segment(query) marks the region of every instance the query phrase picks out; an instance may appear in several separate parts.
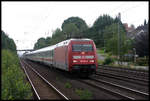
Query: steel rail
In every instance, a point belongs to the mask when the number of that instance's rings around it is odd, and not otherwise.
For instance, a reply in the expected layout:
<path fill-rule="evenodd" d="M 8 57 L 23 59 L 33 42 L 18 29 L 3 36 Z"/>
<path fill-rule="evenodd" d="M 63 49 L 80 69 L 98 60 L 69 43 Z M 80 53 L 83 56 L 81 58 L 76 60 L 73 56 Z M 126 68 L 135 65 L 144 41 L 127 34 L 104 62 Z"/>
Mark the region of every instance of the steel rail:
<path fill-rule="evenodd" d="M 137 78 L 130 77 L 122 75 L 120 75 L 109 73 L 104 72 L 100 71 L 97 71 L 98 75 L 100 73 L 107 74 L 119 77 L 123 77 L 124 78 L 136 80 L 144 82 L 148 82 L 148 80 L 145 80 Z"/>
<path fill-rule="evenodd" d="M 95 84 L 95 85 L 91 83 L 87 82 L 89 81 L 81 80 L 77 80 L 80 82 L 82 82 L 96 88 L 101 89 L 102 89 L 108 92 L 116 95 L 117 96 L 119 96 L 125 99 L 134 100 L 135 100 L 135 98 L 124 95 L 115 91 L 113 91 L 104 87 L 100 86 Z"/>
<path fill-rule="evenodd" d="M 124 70 L 125 71 L 137 73 L 142 73 L 143 75 L 143 73 L 147 75 L 148 75 L 148 71 L 144 70 L 139 70 L 127 68 L 124 68 L 112 66 L 100 65 L 97 66 L 107 67 L 102 69 L 108 69 L 108 68 L 112 70 L 114 70 L 115 68 L 116 72 L 117 70 L 120 71 Z M 114 68 L 114 69 L 113 69 L 113 68 Z"/>
<path fill-rule="evenodd" d="M 148 97 L 149 95 L 150 94 L 146 93 L 136 90 L 123 86 L 109 82 L 108 81 L 100 80 L 92 78 L 89 78 L 94 81 L 103 83 L 111 85 L 116 87 L 130 91 L 131 91 L 137 94 L 141 94 L 143 96 Z"/>
<path fill-rule="evenodd" d="M 125 81 L 138 84 L 139 85 L 147 86 L 148 84 L 149 83 L 145 83 L 138 81 L 133 80 L 128 78 L 124 78 L 124 79 L 118 76 L 110 75 L 108 73 L 108 75 L 104 73 L 98 73 L 95 75 L 100 76 L 104 76 L 109 78 L 113 78 L 119 80 Z"/>
<path fill-rule="evenodd" d="M 138 76 L 139 78 L 146 77 L 145 79 L 148 79 L 148 74 L 143 73 L 145 72 L 140 72 L 127 70 L 116 69 L 114 68 L 115 69 L 111 68 L 98 68 L 98 71 L 104 70 L 105 71 L 109 71 L 114 72 L 112 71 L 117 72 L 126 73 L 130 73 L 130 75 Z"/>
<path fill-rule="evenodd" d="M 62 93 L 57 89 L 48 81 L 42 76 L 34 69 L 33 69 L 31 65 L 30 65 L 25 62 L 25 64 L 27 64 L 32 70 L 33 71 L 41 78 L 43 79 L 41 80 L 43 80 L 50 86 L 60 95 L 67 100 L 69 100 L 69 98 L 68 98 Z"/>
<path fill-rule="evenodd" d="M 132 71 L 132 72 L 129 70 L 119 70 L 121 69 L 118 70 L 114 68 L 115 69 L 111 68 L 98 68 L 98 71 L 106 71 L 110 72 L 108 71 L 113 72 L 117 72 L 125 74 L 125 73 L 129 73 L 129 75 L 138 76 L 136 77 L 141 78 L 145 77 L 143 78 L 148 79 L 149 78 L 148 74 L 147 74 L 143 72 L 141 73 L 142 72 Z"/>
<path fill-rule="evenodd" d="M 21 64 L 21 66 L 23 69 L 31 85 L 39 101 L 41 99 L 34 86 L 31 80 L 28 75 L 28 74 L 25 69 L 21 61 L 21 59 L 19 59 Z"/>

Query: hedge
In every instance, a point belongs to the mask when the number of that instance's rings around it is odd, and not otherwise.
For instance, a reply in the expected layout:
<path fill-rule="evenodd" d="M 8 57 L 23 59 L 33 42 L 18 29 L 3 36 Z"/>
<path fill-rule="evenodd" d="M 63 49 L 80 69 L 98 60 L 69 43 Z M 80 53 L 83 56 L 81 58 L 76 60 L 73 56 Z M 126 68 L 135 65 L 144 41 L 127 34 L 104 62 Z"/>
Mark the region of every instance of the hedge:
<path fill-rule="evenodd" d="M 31 99 L 32 95 L 32 92 L 30 84 L 24 80 L 25 76 L 25 75 L 21 69 L 20 64 L 19 66 L 19 61 L 18 57 L 16 53 L 9 50 L 2 50 L 2 79 L 1 95 L 3 100 L 7 100 L 24 99 Z"/>

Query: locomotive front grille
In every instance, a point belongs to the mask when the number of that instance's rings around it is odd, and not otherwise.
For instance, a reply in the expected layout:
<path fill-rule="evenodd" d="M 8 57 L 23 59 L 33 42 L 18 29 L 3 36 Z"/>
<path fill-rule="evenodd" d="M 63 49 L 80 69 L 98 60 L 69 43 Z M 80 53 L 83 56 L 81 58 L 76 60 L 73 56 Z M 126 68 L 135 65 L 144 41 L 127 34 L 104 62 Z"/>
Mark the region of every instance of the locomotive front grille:
<path fill-rule="evenodd" d="M 86 73 L 91 74 L 96 72 L 96 66 L 94 65 L 74 65 L 72 68 L 72 72 L 82 73 Z"/>
<path fill-rule="evenodd" d="M 94 65 L 75 65 L 71 68 L 74 70 L 85 69 L 96 69 L 96 66 Z"/>

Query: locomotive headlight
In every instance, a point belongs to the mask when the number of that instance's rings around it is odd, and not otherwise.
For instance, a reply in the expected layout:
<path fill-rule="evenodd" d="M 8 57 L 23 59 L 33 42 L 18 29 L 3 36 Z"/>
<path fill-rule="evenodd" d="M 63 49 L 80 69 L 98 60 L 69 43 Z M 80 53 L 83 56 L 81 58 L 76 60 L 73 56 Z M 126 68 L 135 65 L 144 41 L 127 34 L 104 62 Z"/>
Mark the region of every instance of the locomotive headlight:
<path fill-rule="evenodd" d="M 73 63 L 79 62 L 77 60 L 73 60 Z"/>
<path fill-rule="evenodd" d="M 94 60 L 89 60 L 89 62 L 94 62 Z"/>
<path fill-rule="evenodd" d="M 73 56 L 73 59 L 80 59 L 82 57 L 80 56 Z"/>

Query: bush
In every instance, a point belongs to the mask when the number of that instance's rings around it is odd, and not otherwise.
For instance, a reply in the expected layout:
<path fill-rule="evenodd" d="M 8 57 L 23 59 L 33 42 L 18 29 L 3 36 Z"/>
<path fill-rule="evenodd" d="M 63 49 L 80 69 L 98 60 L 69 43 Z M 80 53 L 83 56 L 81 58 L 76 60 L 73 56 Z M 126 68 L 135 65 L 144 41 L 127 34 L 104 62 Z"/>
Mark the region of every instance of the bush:
<path fill-rule="evenodd" d="M 75 93 L 80 96 L 81 99 L 83 100 L 88 99 L 92 99 L 92 93 L 91 92 L 87 90 L 75 89 Z"/>
<path fill-rule="evenodd" d="M 125 54 L 125 55 L 121 57 L 120 61 L 129 62 L 134 61 L 134 57 L 133 54 Z"/>
<path fill-rule="evenodd" d="M 98 64 L 101 65 L 102 65 L 104 61 L 100 60 L 98 60 Z"/>
<path fill-rule="evenodd" d="M 65 84 L 66 89 L 67 88 L 71 88 L 72 87 L 70 83 L 68 82 L 66 83 Z"/>
<path fill-rule="evenodd" d="M 24 80 L 25 76 L 19 65 L 19 59 L 18 59 L 16 54 L 8 50 L 2 50 L 2 89 L 1 87 L 2 98 L 3 100 L 7 100 L 24 99 L 30 99 L 32 95 L 31 87 L 29 83 L 25 83 Z"/>
<path fill-rule="evenodd" d="M 108 57 L 104 60 L 103 65 L 108 65 L 114 62 L 114 59 L 110 58 L 112 57 Z"/>
<path fill-rule="evenodd" d="M 149 64 L 149 62 L 148 64 L 149 60 L 145 58 L 137 58 L 136 60 L 136 64 L 142 66 L 148 66 Z"/>

